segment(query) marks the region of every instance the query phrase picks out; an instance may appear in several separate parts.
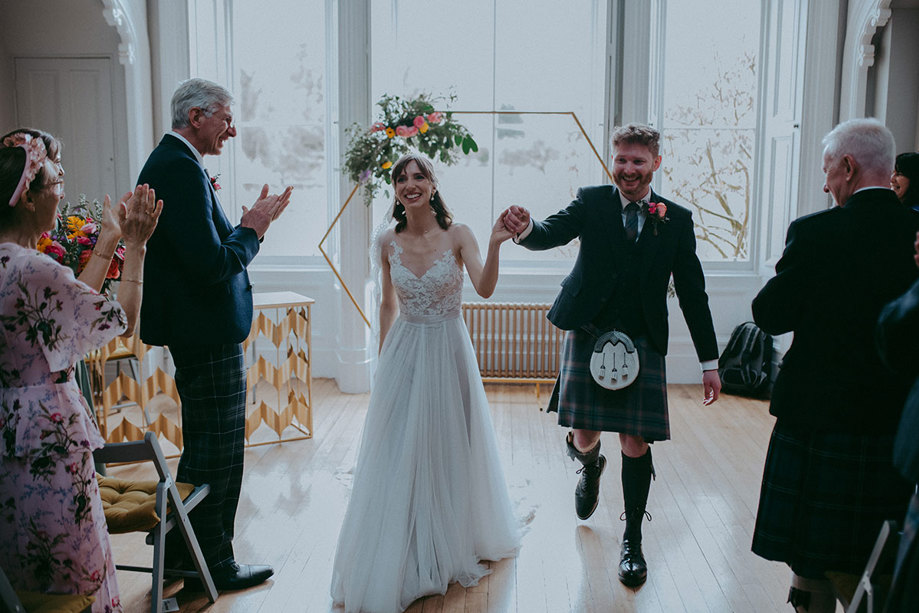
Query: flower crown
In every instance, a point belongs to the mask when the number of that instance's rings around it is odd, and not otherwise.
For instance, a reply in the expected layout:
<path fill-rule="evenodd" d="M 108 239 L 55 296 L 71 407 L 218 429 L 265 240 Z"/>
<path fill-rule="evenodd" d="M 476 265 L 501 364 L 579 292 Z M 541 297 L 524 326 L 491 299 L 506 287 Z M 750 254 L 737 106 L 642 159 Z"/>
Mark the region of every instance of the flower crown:
<path fill-rule="evenodd" d="M 31 134 L 19 132 L 6 137 L 3 141 L 4 147 L 22 147 L 26 153 L 26 161 L 21 178 L 9 202 L 9 206 L 14 207 L 23 193 L 28 189 L 31 182 L 35 177 L 47 157 L 47 151 L 42 138 L 34 138 Z"/>

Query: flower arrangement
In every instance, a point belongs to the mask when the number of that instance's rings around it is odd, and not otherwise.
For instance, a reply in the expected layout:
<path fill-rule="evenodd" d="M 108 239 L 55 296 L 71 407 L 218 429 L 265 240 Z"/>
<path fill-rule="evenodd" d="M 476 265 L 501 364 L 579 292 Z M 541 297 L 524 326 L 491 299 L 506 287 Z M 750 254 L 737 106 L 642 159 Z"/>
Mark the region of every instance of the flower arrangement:
<path fill-rule="evenodd" d="M 213 188 L 216 193 L 218 191 L 222 188 L 218 181 L 221 173 L 218 173 L 213 176 L 208 177 Z"/>
<path fill-rule="evenodd" d="M 478 151 L 478 145 L 465 127 L 455 121 L 451 112 L 435 111 L 435 103 L 445 100 L 423 93 L 412 99 L 404 99 L 398 96 L 384 95 L 377 104 L 381 108 L 380 118 L 367 129 L 355 123 L 348 130 L 350 145 L 345 155 L 344 166 L 351 180 L 363 186 L 368 204 L 384 183 L 388 185 L 391 181 L 389 170 L 399 157 L 409 152 L 413 148 L 432 159 L 451 165 L 457 161 L 459 150 L 464 154 Z M 456 99 L 452 94 L 445 102 L 450 103 Z"/>
<path fill-rule="evenodd" d="M 37 245 L 39 251 L 51 257 L 59 263 L 70 268 L 76 276 L 82 272 L 91 256 L 101 229 L 102 205 L 96 200 L 89 202 L 85 195 L 81 194 L 77 205 L 73 206 L 68 202 L 63 205 L 57 217 L 55 228 L 49 232 L 42 233 Z M 108 269 L 102 290 L 108 294 L 112 281 L 120 279 L 124 261 L 124 246 L 120 241 Z"/>
<path fill-rule="evenodd" d="M 665 203 L 661 202 L 649 202 L 647 205 L 647 217 L 652 223 L 654 235 L 658 235 L 658 225 L 669 221 L 669 219 L 666 215 L 667 211 L 667 207 Z"/>

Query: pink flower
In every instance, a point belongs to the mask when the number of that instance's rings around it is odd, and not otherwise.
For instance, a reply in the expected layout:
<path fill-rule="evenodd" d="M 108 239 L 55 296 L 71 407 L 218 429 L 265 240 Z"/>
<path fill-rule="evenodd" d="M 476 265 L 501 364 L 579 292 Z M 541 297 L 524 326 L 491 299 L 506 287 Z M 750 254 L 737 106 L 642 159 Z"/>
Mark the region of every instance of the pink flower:
<path fill-rule="evenodd" d="M 371 133 L 385 130 L 385 125 L 380 122 L 376 122 L 371 125 L 370 131 Z"/>
<path fill-rule="evenodd" d="M 435 124 L 440 122 L 443 118 L 443 113 L 435 111 L 429 114 L 427 118 L 428 123 Z"/>
<path fill-rule="evenodd" d="M 667 210 L 667 206 L 662 202 L 658 203 L 650 202 L 649 205 L 649 213 L 654 216 L 660 219 L 664 219 Z"/>
<path fill-rule="evenodd" d="M 88 222 L 81 227 L 80 230 L 83 234 L 88 235 L 96 234 L 97 228 L 96 224 L 92 222 Z"/>
<path fill-rule="evenodd" d="M 403 138 L 410 138 L 418 133 L 418 128 L 411 126 L 400 126 L 402 125 L 396 127 L 396 134 Z"/>
<path fill-rule="evenodd" d="M 417 115 L 413 121 L 413 126 L 414 124 L 415 128 L 420 129 L 425 122 L 425 120 L 424 116 L 420 115 L 418 117 Z"/>
<path fill-rule="evenodd" d="M 70 464 L 67 467 L 68 472 L 73 473 L 71 474 L 76 474 L 79 472 L 80 468 L 80 464 L 78 462 L 74 462 Z"/>
<path fill-rule="evenodd" d="M 50 417 L 51 421 L 55 423 L 62 423 L 63 421 L 63 416 L 58 412 L 54 412 Z"/>
<path fill-rule="evenodd" d="M 89 237 L 85 236 L 81 236 L 76 239 L 79 244 L 83 246 L 91 246 L 93 245 L 92 241 Z"/>
<path fill-rule="evenodd" d="M 62 262 L 65 251 L 61 244 L 57 240 L 52 240 L 50 245 L 46 246 L 45 253 L 47 254 L 59 262 Z"/>

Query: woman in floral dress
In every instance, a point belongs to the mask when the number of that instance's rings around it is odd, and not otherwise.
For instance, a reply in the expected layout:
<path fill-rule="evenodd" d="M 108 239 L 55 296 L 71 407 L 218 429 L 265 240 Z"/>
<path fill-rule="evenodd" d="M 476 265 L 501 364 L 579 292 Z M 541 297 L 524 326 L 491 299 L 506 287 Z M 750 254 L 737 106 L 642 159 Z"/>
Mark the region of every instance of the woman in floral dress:
<path fill-rule="evenodd" d="M 119 334 L 130 334 L 139 311 L 145 245 L 156 224 L 162 205 L 145 185 L 139 187 L 114 207 L 107 205 L 108 213 L 93 254 L 98 261 L 84 277 L 97 287 L 102 285 L 97 273 L 106 269 L 119 238 L 124 238 L 126 249 L 119 305 L 73 276 L 72 271 L 35 250 L 41 233 L 53 227 L 58 205 L 64 196 L 59 142 L 48 134 L 24 128 L 4 136 L 0 150 L 0 565 L 16 589 L 52 593 L 78 593 L 96 596 L 92 611 L 122 611 L 108 536 L 92 462 L 92 451 L 105 443 L 90 418 L 74 376 L 74 364 L 87 352 L 102 346 Z"/>

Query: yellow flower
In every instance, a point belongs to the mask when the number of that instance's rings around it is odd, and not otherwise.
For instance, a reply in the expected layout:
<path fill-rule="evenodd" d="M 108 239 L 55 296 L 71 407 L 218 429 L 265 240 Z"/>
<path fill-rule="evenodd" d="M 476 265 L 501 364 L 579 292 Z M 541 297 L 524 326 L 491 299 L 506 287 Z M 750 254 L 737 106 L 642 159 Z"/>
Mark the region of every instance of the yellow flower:
<path fill-rule="evenodd" d="M 386 128 L 385 132 L 387 137 L 391 139 L 395 136 L 395 131 L 391 128 Z"/>
<path fill-rule="evenodd" d="M 385 170 L 390 168 L 392 166 L 392 162 L 390 161 L 385 161 L 381 166 L 381 168 Z"/>
<path fill-rule="evenodd" d="M 427 122 L 423 123 L 419 129 L 419 131 L 423 134 L 427 132 L 429 128 L 429 124 Z"/>
<path fill-rule="evenodd" d="M 80 229 L 87 222 L 81 217 L 73 215 L 66 218 L 66 228 L 71 231 L 75 231 Z"/>

